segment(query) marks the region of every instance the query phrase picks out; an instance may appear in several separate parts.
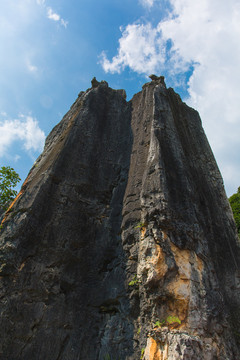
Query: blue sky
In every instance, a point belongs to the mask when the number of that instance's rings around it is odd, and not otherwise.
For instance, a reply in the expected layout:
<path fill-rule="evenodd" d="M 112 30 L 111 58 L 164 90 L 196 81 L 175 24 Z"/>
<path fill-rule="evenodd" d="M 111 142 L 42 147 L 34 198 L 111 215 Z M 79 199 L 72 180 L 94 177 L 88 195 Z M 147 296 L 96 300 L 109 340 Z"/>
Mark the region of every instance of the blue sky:
<path fill-rule="evenodd" d="M 240 117 L 239 113 L 240 95 L 240 24 L 240 0 L 203 0 L 199 1 L 185 0 L 19 0 L 0 0 L 0 166 L 9 165 L 14 167 L 24 181 L 33 163 L 42 150 L 45 137 L 60 120 L 75 100 L 79 92 L 90 87 L 90 81 L 94 75 L 99 80 L 106 80 L 112 88 L 125 88 L 129 100 L 135 92 L 141 91 L 141 86 L 148 80 L 147 76 L 152 73 L 165 76 L 167 86 L 175 89 L 186 103 L 199 111 L 207 135 L 223 176 L 228 196 L 236 191 L 240 183 Z"/>

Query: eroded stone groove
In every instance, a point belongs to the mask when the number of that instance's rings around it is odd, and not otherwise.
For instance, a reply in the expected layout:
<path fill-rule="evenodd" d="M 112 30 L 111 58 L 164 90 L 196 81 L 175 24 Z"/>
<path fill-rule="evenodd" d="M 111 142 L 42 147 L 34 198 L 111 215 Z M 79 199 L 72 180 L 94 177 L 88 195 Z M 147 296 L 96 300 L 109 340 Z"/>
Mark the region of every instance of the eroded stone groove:
<path fill-rule="evenodd" d="M 124 359 L 128 360 L 219 359 L 240 359 L 238 339 L 240 334 L 239 245 L 235 226 L 220 174 L 203 130 L 198 113 L 186 105 L 172 89 L 166 89 L 163 77 L 152 76 L 149 83 L 127 103 L 124 90 L 111 90 L 105 81 L 92 83 L 93 87 L 81 93 L 69 111 L 47 138 L 44 151 L 31 170 L 17 199 L 6 214 L 2 223 L 0 257 L 0 304 L 1 308 L 0 331 L 0 359 L 13 360 L 55 360 L 95 360 Z"/>

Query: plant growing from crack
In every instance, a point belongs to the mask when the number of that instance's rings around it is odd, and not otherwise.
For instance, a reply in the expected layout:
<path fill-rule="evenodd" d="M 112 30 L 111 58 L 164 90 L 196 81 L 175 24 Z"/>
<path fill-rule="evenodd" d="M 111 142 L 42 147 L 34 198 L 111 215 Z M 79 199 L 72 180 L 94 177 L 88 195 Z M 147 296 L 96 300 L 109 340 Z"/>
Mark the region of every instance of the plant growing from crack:
<path fill-rule="evenodd" d="M 154 323 L 154 328 L 162 327 L 165 323 L 165 320 L 159 321 L 159 320 Z"/>
<path fill-rule="evenodd" d="M 145 351 L 145 348 L 142 348 L 141 351 L 141 355 L 140 360 L 143 359 Z"/>
<path fill-rule="evenodd" d="M 147 226 L 147 224 L 143 222 L 140 222 L 133 228 L 137 229 L 138 229 L 138 228 L 142 230 L 143 228 Z"/>
<path fill-rule="evenodd" d="M 156 321 L 154 325 L 154 329 L 155 328 L 161 327 L 165 325 L 167 326 L 171 325 L 175 323 L 181 324 L 181 320 L 176 316 L 169 315 L 167 318 L 161 321 Z"/>
<path fill-rule="evenodd" d="M 135 286 L 140 284 L 141 283 L 139 279 L 138 280 L 137 275 L 136 273 L 133 279 L 133 280 L 130 281 L 128 285 L 131 286 Z"/>

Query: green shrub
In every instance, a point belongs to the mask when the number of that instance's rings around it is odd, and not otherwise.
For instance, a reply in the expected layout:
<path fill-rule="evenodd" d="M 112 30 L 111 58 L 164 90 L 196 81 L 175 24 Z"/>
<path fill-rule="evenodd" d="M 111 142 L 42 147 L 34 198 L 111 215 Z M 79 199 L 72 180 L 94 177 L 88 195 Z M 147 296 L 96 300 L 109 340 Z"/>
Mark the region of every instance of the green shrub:
<path fill-rule="evenodd" d="M 236 224 L 239 237 L 240 237 L 240 188 L 239 186 L 237 193 L 233 194 L 229 199 L 230 204 L 233 212 L 234 219 Z"/>
<path fill-rule="evenodd" d="M 4 210 L 6 210 L 12 201 L 13 201 L 17 194 L 17 191 L 13 189 L 21 179 L 20 178 L 18 174 L 14 171 L 14 169 L 8 166 L 6 167 L 4 166 L 0 168 L 0 207 Z"/>

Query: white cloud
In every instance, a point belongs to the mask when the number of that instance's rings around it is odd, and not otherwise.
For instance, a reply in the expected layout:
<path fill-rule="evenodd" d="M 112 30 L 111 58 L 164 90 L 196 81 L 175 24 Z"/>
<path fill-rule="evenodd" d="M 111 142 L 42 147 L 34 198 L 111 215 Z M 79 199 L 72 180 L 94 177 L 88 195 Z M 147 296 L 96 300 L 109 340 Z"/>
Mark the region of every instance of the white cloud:
<path fill-rule="evenodd" d="M 161 27 L 161 23 L 155 28 L 149 23 L 145 24 L 131 24 L 126 27 L 126 29 L 120 28 L 122 32 L 122 36 L 119 40 L 118 54 L 113 57 L 111 61 L 107 59 L 106 52 L 103 51 L 100 57 L 100 62 L 106 72 L 119 73 L 127 67 L 139 73 L 149 74 L 153 72 L 160 72 L 168 70 L 173 76 L 177 73 L 183 72 L 188 70 L 190 58 L 187 60 L 183 59 L 178 49 L 172 48 L 168 50 L 168 45 L 170 38 L 165 37 Z"/>
<path fill-rule="evenodd" d="M 63 19 L 60 20 L 61 25 L 65 27 L 66 29 L 68 24 L 68 23 L 69 22 Z"/>
<path fill-rule="evenodd" d="M 152 73 L 164 74 L 167 79 L 174 81 L 174 77 L 191 69 L 189 65 L 193 66 L 193 72 L 189 80 L 189 98 L 187 102 L 199 111 L 207 134 L 223 175 L 229 193 L 234 192 L 233 184 L 235 180 L 228 174 L 239 174 L 240 161 L 239 154 L 233 157 L 229 148 L 234 148 L 236 155 L 240 153 L 240 146 L 238 134 L 240 133 L 240 115 L 239 111 L 240 95 L 239 81 L 240 75 L 240 25 L 240 0 L 203 0 L 199 1 L 185 0 L 170 0 L 172 12 L 154 28 L 151 24 L 129 24 L 122 32 L 117 55 L 108 61 L 105 53 L 102 54 L 101 62 L 105 72 L 120 72 L 127 67 L 139 73 L 147 74 Z"/>
<path fill-rule="evenodd" d="M 46 0 L 36 0 L 36 3 L 46 9 L 47 18 L 56 22 L 59 22 L 62 26 L 66 28 L 68 24 L 68 21 L 65 20 L 57 13 L 50 7 L 46 5 Z"/>
<path fill-rule="evenodd" d="M 60 15 L 53 11 L 54 10 L 50 7 L 47 7 L 47 17 L 51 20 L 58 22 L 64 27 L 67 28 L 68 22 L 69 21 L 64 20 Z"/>
<path fill-rule="evenodd" d="M 119 41 L 119 45 L 118 54 L 109 62 L 104 51 L 101 55 L 101 62 L 103 67 L 106 72 L 117 72 L 119 73 L 127 66 L 140 73 L 146 73 L 151 72 L 159 66 L 164 64 L 165 58 L 165 50 L 161 43 L 156 40 L 159 35 L 157 29 L 152 27 L 151 24 L 144 25 L 140 24 L 133 24 L 127 26 L 125 30 L 122 30 L 122 36 Z"/>
<path fill-rule="evenodd" d="M 17 154 L 14 156 L 14 161 L 17 162 L 19 162 L 17 161 L 21 159 L 21 156 Z"/>
<path fill-rule="evenodd" d="M 29 72 L 32 73 L 36 73 L 38 72 L 38 68 L 35 64 L 34 66 L 28 58 L 26 61 L 26 65 Z"/>
<path fill-rule="evenodd" d="M 28 152 L 35 151 L 42 151 L 44 144 L 45 138 L 45 134 L 40 128 L 36 119 L 30 116 L 20 115 L 17 119 L 13 119 L 0 121 L 0 131 L 1 135 L 0 140 L 0 157 L 6 155 L 10 147 L 17 141 L 21 141 L 24 149 Z"/>
<path fill-rule="evenodd" d="M 152 7 L 154 3 L 155 0 L 140 0 L 140 2 L 143 6 L 148 7 Z"/>
<path fill-rule="evenodd" d="M 47 11 L 47 17 L 52 20 L 56 21 L 60 21 L 61 18 L 59 14 L 53 12 L 52 8 L 48 8 Z"/>

